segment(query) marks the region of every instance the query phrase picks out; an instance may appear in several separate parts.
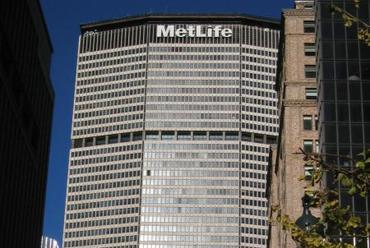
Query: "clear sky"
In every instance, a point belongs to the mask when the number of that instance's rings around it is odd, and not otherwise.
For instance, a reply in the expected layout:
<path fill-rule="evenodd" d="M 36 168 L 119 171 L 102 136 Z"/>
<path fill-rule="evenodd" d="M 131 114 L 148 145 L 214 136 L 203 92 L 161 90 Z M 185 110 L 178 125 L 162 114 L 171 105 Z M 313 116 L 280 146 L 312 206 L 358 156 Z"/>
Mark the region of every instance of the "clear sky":
<path fill-rule="evenodd" d="M 73 98 L 77 48 L 79 31 L 79 24 L 102 20 L 118 18 L 131 15 L 150 13 L 239 13 L 269 17 L 280 18 L 281 8 L 291 8 L 294 0 L 40 0 L 44 13 L 54 49 L 51 76 L 56 93 L 51 148 L 44 225 L 44 234 L 57 240 L 61 246 L 63 225 L 69 149 Z"/>

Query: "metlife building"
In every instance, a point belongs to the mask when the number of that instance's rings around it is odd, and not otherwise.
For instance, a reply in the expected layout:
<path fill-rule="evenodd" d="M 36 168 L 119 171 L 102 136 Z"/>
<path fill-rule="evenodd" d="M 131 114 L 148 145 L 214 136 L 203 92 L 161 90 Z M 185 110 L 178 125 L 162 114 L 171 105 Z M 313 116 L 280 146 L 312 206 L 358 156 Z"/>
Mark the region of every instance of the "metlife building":
<path fill-rule="evenodd" d="M 269 148 L 278 134 L 277 105 L 276 93 L 274 89 L 279 32 L 279 21 L 242 15 L 147 15 L 82 25 L 79 46 L 69 168 L 63 247 L 177 248 L 266 247 L 268 230 L 267 201 L 265 197 Z"/>

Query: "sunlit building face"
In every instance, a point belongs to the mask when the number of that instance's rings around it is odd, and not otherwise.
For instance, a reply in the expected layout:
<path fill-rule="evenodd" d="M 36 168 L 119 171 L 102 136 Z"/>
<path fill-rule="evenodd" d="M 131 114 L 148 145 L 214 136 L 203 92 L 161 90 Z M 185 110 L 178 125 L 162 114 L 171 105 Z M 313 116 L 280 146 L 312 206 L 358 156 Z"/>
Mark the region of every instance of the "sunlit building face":
<path fill-rule="evenodd" d="M 278 131 L 276 104 L 276 94 L 274 89 L 279 32 L 277 22 L 244 16 L 145 16 L 114 21 L 82 25 L 79 49 L 71 152 L 69 168 L 69 180 L 64 235 L 64 247 L 113 247 L 176 248 L 266 247 L 268 230 L 267 201 L 265 197 L 269 146 L 274 141 Z M 161 24 L 162 32 L 156 31 Z"/>

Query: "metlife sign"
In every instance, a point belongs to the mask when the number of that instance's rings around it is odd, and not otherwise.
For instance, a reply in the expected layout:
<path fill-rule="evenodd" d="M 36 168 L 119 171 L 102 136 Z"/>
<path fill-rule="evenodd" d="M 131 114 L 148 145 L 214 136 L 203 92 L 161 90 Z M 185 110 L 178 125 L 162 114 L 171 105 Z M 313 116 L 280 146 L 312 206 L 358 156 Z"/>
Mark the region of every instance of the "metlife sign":
<path fill-rule="evenodd" d="M 194 25 L 190 25 L 185 28 L 176 28 L 175 25 L 157 25 L 156 36 L 159 37 L 217 37 L 223 37 L 228 38 L 226 37 L 231 37 L 233 33 L 231 28 L 224 28 L 220 25 L 214 26 Z"/>

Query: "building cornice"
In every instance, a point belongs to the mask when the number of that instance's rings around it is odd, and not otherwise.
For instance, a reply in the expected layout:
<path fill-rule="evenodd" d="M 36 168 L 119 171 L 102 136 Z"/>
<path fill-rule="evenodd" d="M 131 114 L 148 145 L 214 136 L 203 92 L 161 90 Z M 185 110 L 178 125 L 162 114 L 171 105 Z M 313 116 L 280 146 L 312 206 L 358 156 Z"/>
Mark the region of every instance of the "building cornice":
<path fill-rule="evenodd" d="M 171 23 L 173 24 L 178 23 L 199 23 L 240 24 L 245 24 L 254 25 L 276 29 L 280 29 L 280 20 L 272 18 L 261 17 L 248 15 L 244 14 L 146 14 L 148 15 L 130 16 L 126 17 L 117 19 L 100 21 L 89 23 L 79 25 L 82 33 L 86 31 L 101 30 L 105 30 L 122 27 L 136 25 L 144 24 Z"/>
<path fill-rule="evenodd" d="M 305 16 L 314 18 L 314 10 L 310 9 L 283 9 L 283 15 L 286 16 Z"/>
<path fill-rule="evenodd" d="M 286 107 L 316 107 L 317 105 L 317 101 L 315 100 L 285 100 L 284 98 L 283 102 L 283 106 Z"/>
<path fill-rule="evenodd" d="M 312 85 L 317 85 L 317 82 L 314 80 L 310 81 L 285 81 L 282 83 L 286 86 L 293 86 L 291 85 L 295 86 L 299 85 L 303 86 Z"/>

